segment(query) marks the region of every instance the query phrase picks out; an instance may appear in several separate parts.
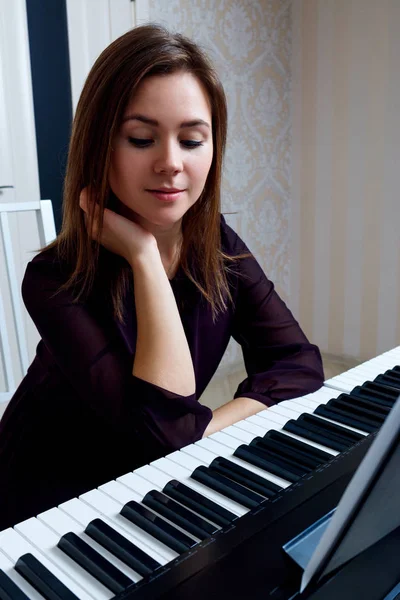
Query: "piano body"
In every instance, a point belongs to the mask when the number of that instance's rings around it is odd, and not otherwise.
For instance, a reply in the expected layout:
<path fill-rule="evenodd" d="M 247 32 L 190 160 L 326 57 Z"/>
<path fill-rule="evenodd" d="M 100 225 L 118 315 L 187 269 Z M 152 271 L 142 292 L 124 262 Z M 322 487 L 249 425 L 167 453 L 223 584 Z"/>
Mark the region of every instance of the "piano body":
<path fill-rule="evenodd" d="M 0 533 L 0 600 L 53 599 L 184 600 L 206 598 L 300 600 L 383 600 L 400 581 L 400 531 L 395 531 L 349 563 L 315 589 L 299 594 L 302 571 L 282 550 L 282 546 L 337 506 L 347 485 L 400 392 L 400 351 L 398 347 L 329 380 L 315 393 L 281 403 L 169 455 Z"/>

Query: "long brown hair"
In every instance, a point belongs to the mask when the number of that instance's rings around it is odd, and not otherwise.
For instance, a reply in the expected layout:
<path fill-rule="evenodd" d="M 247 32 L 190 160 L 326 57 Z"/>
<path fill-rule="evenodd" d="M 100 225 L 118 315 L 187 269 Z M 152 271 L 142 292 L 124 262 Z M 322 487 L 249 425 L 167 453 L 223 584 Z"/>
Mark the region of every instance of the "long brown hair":
<path fill-rule="evenodd" d="M 220 224 L 220 191 L 222 166 L 227 134 L 227 104 L 222 84 L 205 54 L 195 43 L 180 34 L 172 34 L 159 25 L 150 24 L 132 29 L 109 45 L 99 56 L 88 75 L 79 100 L 73 124 L 64 189 L 62 230 L 51 247 L 56 247 L 59 258 L 72 266 L 69 278 L 62 288 L 73 289 L 77 300 L 91 291 L 99 263 L 100 242 L 92 240 L 85 223 L 79 200 L 81 190 L 89 185 L 92 197 L 99 206 L 99 231 L 102 225 L 104 209 L 111 206 L 113 196 L 108 181 L 112 140 L 118 130 L 127 105 L 143 79 L 155 75 L 166 75 L 181 71 L 190 72 L 200 80 L 208 95 L 212 111 L 212 126 L 214 151 L 211 167 L 201 196 L 183 217 L 182 226 L 183 238 L 180 255 L 180 263 L 185 273 L 210 303 L 214 319 L 231 298 L 227 279 L 228 261 L 240 258 L 227 256 L 221 249 Z M 122 320 L 122 303 L 131 273 L 125 261 L 110 252 L 107 258 L 110 290 L 115 315 Z M 93 226 L 93 216 L 88 230 Z"/>

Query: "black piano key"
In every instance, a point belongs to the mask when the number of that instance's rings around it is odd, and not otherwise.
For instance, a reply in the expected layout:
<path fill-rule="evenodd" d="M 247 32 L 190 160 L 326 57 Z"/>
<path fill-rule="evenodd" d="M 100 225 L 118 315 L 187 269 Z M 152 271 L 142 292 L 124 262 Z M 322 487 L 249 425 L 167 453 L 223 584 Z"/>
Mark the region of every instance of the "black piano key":
<path fill-rule="evenodd" d="M 348 445 L 331 439 L 324 435 L 315 432 L 303 426 L 298 422 L 292 419 L 292 420 L 287 421 L 283 428 L 284 430 L 314 442 L 335 450 L 341 452 L 347 449 Z"/>
<path fill-rule="evenodd" d="M 381 374 L 376 377 L 374 381 L 375 382 L 394 389 L 399 393 L 400 391 L 400 375 L 396 373 L 397 374 L 391 374 L 393 373 L 386 372 L 385 374 Z"/>
<path fill-rule="evenodd" d="M 382 404 L 377 403 L 373 400 L 368 399 L 358 396 L 349 395 L 345 394 L 341 394 L 336 400 L 338 402 L 344 402 L 345 407 L 352 406 L 360 410 L 364 414 L 384 419 L 389 413 L 391 409 L 391 406 L 386 406 Z"/>
<path fill-rule="evenodd" d="M 368 422 L 368 423 L 364 420 L 357 419 L 353 417 L 349 417 L 347 412 L 337 409 L 331 408 L 325 405 L 319 405 L 314 412 L 314 414 L 320 415 L 331 420 L 345 424 L 365 432 L 370 433 L 377 430 L 380 426 L 380 424 Z"/>
<path fill-rule="evenodd" d="M 262 496 L 216 472 L 202 465 L 196 468 L 191 475 L 191 478 L 199 482 L 229 498 L 248 508 L 256 508 L 265 498 Z"/>
<path fill-rule="evenodd" d="M 399 393 L 397 389 L 394 389 L 376 382 L 367 381 L 362 386 L 357 386 L 351 391 L 351 395 L 373 401 L 375 404 L 379 404 L 391 408 L 397 399 Z"/>
<path fill-rule="evenodd" d="M 356 443 L 364 439 L 364 435 L 323 419 L 313 414 L 304 413 L 295 420 L 290 420 L 284 425 L 283 430 L 293 433 L 305 438 L 333 449 L 337 451 L 342 452 Z"/>
<path fill-rule="evenodd" d="M 274 474 L 288 481 L 293 482 L 298 481 L 300 476 L 288 470 L 276 465 L 275 463 L 268 459 L 267 454 L 254 446 L 253 447 L 242 444 L 232 453 L 239 458 L 262 469 L 267 472 Z"/>
<path fill-rule="evenodd" d="M 278 432 L 269 432 L 263 436 L 262 441 L 266 448 L 276 449 L 284 458 L 290 459 L 300 466 L 313 470 L 322 463 L 327 461 L 330 457 L 327 455 L 322 458 L 313 454 L 314 448 L 302 442 L 281 434 Z M 298 443 L 298 447 L 290 443 L 290 439 Z M 273 434 L 276 433 L 283 437 L 279 437 Z"/>
<path fill-rule="evenodd" d="M 146 494 L 142 501 L 147 506 L 160 514 L 167 519 L 175 523 L 183 529 L 200 539 L 205 539 L 217 532 L 220 528 L 202 518 L 169 497 L 156 490 L 152 490 Z"/>
<path fill-rule="evenodd" d="M 223 457 L 218 457 L 210 463 L 209 468 L 214 471 L 226 476 L 240 484 L 244 485 L 250 489 L 268 498 L 273 496 L 283 488 L 271 482 L 251 471 Z"/>
<path fill-rule="evenodd" d="M 268 441 L 260 437 L 256 437 L 250 442 L 249 447 L 254 447 L 265 453 L 265 457 L 279 467 L 287 470 L 300 477 L 312 471 L 310 468 L 300 465 L 298 461 L 284 457 L 281 453 L 272 448 Z"/>
<path fill-rule="evenodd" d="M 199 542 L 194 540 L 136 501 L 130 501 L 121 508 L 120 514 L 139 527 L 166 545 L 180 554 L 188 550 Z"/>
<path fill-rule="evenodd" d="M 286 435 L 279 431 L 271 431 L 264 435 L 264 438 L 268 438 L 296 452 L 297 455 L 301 456 L 303 460 L 306 458 L 312 459 L 314 465 L 318 466 L 319 465 L 328 462 L 332 457 L 332 455 L 320 449 L 314 447 L 302 441 Z"/>
<path fill-rule="evenodd" d="M 121 593 L 123 591 L 134 582 L 84 541 L 78 537 L 75 533 L 69 532 L 61 537 L 57 545 L 66 554 L 96 579 L 115 594 Z"/>
<path fill-rule="evenodd" d="M 400 371 L 399 366 L 388 369 L 385 373 L 385 374 L 389 374 L 394 376 L 398 378 L 400 382 Z"/>
<path fill-rule="evenodd" d="M 325 405 L 329 408 L 333 408 L 342 411 L 349 416 L 354 417 L 359 420 L 366 423 L 375 424 L 376 422 L 377 428 L 381 426 L 384 420 L 385 416 L 375 411 L 367 409 L 361 408 L 354 404 L 350 398 L 339 400 L 335 399 L 330 401 Z"/>
<path fill-rule="evenodd" d="M 388 376 L 392 378 L 392 379 L 396 379 L 399 383 L 400 385 L 400 371 L 396 370 L 396 368 L 391 368 L 393 369 L 389 369 L 384 373 L 383 374 L 384 376 Z"/>
<path fill-rule="evenodd" d="M 4 571 L 0 569 L 0 600 L 29 600 L 28 596 L 16 585 Z"/>
<path fill-rule="evenodd" d="M 304 427 L 308 427 L 309 426 L 315 428 L 315 430 L 326 434 L 328 438 L 337 439 L 348 444 L 348 447 L 364 439 L 364 435 L 358 432 L 349 429 L 340 425 L 333 423 L 315 415 L 315 414 L 304 413 L 297 418 L 297 422 L 301 422 Z"/>
<path fill-rule="evenodd" d="M 21 556 L 16 563 L 14 568 L 23 577 L 48 600 L 78 600 L 77 596 L 73 593 L 37 559 L 32 554 L 28 553 Z"/>
<path fill-rule="evenodd" d="M 375 380 L 373 381 L 368 380 L 363 383 L 360 387 L 367 392 L 373 393 L 379 398 L 383 400 L 387 400 L 395 402 L 398 396 L 398 391 L 391 386 L 384 385 L 380 383 Z M 400 382 L 400 377 L 398 380 L 398 374 L 391 374 L 390 376 L 395 378 Z"/>
<path fill-rule="evenodd" d="M 85 529 L 85 533 L 119 559 L 141 575 L 145 576 L 151 573 L 161 566 L 159 563 L 103 521 L 98 518 L 90 522 Z"/>
<path fill-rule="evenodd" d="M 163 488 L 163 492 L 168 496 L 176 500 L 194 511 L 198 514 L 210 520 L 220 526 L 225 527 L 238 518 L 235 514 L 221 506 L 189 487 L 176 480 L 172 480 Z"/>

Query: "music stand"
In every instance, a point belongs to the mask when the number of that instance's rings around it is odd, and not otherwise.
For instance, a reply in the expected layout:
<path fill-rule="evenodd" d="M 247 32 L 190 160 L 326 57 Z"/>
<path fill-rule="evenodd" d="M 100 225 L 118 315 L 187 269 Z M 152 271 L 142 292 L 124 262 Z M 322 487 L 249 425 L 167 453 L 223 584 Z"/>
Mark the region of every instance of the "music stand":
<path fill-rule="evenodd" d="M 321 580 L 336 572 L 347 563 L 396 529 L 400 527 L 400 399 L 399 397 L 345 491 L 331 519 L 303 573 L 300 591 L 318 587 Z"/>

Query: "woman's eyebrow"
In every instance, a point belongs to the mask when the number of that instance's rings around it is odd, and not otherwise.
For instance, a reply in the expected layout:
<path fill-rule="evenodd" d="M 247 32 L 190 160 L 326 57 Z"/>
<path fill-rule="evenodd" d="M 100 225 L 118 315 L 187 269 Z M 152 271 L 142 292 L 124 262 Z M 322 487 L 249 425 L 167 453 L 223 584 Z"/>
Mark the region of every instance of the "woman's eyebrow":
<path fill-rule="evenodd" d="M 134 115 L 129 115 L 123 118 L 122 122 L 124 123 L 129 120 L 137 120 L 146 124 L 154 126 L 160 126 L 158 121 L 139 114 L 132 114 Z M 194 120 L 182 122 L 180 125 L 180 128 L 189 128 L 194 127 L 200 125 L 204 125 L 210 128 L 210 124 L 201 119 L 194 119 Z"/>

